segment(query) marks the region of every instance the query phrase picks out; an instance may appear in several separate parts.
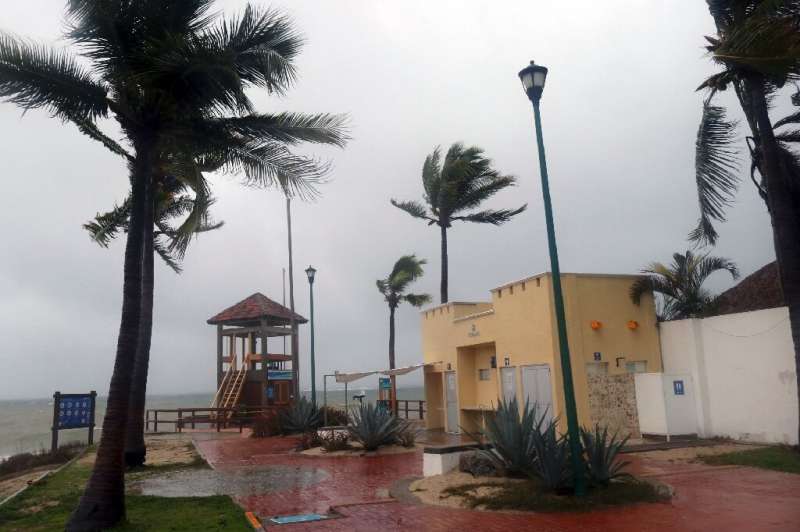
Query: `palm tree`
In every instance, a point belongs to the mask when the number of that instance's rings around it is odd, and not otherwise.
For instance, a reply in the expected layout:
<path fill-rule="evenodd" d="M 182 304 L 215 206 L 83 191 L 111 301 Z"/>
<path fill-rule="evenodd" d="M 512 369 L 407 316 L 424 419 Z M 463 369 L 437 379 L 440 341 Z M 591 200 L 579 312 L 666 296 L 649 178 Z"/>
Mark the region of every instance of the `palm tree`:
<path fill-rule="evenodd" d="M 395 312 L 400 303 L 406 302 L 417 308 L 430 302 L 432 297 L 428 294 L 419 294 L 405 293 L 410 284 L 420 278 L 423 274 L 423 266 L 427 262 L 423 259 L 419 259 L 414 255 L 406 255 L 397 260 L 388 278 L 376 280 L 376 284 L 379 291 L 384 297 L 389 307 L 389 369 L 395 369 Z M 396 413 L 396 384 L 395 377 L 391 375 L 392 395 L 393 400 L 392 411 Z"/>
<path fill-rule="evenodd" d="M 697 255 L 687 250 L 685 254 L 677 253 L 673 254 L 673 262 L 668 266 L 656 261 L 641 272 L 647 274 L 633 283 L 630 290 L 631 300 L 638 305 L 643 294 L 650 292 L 660 294 L 662 297 L 657 314 L 660 321 L 700 317 L 706 315 L 713 309 L 714 298 L 702 285 L 711 274 L 720 271 L 728 271 L 735 280 L 740 276 L 735 264 L 727 259 L 707 255 Z"/>
<path fill-rule="evenodd" d="M 181 263 L 190 239 L 197 234 L 218 229 L 222 226 L 222 222 L 213 223 L 210 219 L 208 211 L 214 200 L 205 192 L 194 196 L 188 194 L 186 185 L 173 177 L 167 176 L 156 183 L 154 214 L 155 224 L 152 250 L 143 250 L 142 291 L 142 311 L 139 339 L 134 365 L 124 453 L 125 462 L 128 467 L 136 467 L 144 464 L 146 456 L 144 417 L 151 342 L 154 280 L 153 256 L 155 251 L 167 266 L 177 273 L 181 272 Z M 120 205 L 105 213 L 98 215 L 84 226 L 96 243 L 105 248 L 122 231 L 127 231 L 130 217 L 130 197 Z M 186 217 L 178 227 L 171 227 L 171 219 Z"/>
<path fill-rule="evenodd" d="M 424 204 L 416 201 L 399 201 L 392 199 L 391 204 L 416 218 L 426 220 L 429 225 L 439 225 L 441 237 L 441 276 L 440 291 L 441 303 L 448 303 L 448 267 L 447 230 L 454 221 L 461 221 L 501 225 L 526 209 L 527 204 L 517 209 L 484 210 L 476 212 L 466 212 L 477 208 L 486 200 L 498 192 L 516 183 L 516 178 L 509 175 L 502 175 L 492 167 L 491 160 L 483 156 L 483 150 L 475 146 L 467 148 L 461 143 L 454 143 L 449 149 L 442 163 L 438 146 L 425 160 L 422 171 L 422 181 L 424 189 Z"/>
<path fill-rule="evenodd" d="M 94 530 L 111 527 L 125 516 L 123 454 L 134 363 L 139 343 L 142 313 L 142 271 L 146 253 L 153 249 L 154 182 L 168 171 L 198 194 L 202 171 L 243 172 L 246 183 L 261 186 L 281 185 L 301 194 L 309 192 L 328 168 L 317 160 L 293 154 L 287 146 L 302 142 L 344 145 L 343 117 L 324 114 L 259 114 L 245 92 L 246 87 L 261 88 L 272 94 L 284 94 L 296 77 L 294 62 L 302 43 L 289 20 L 273 11 L 247 7 L 241 16 L 226 21 L 209 12 L 213 0 L 69 0 L 67 5 L 68 28 L 67 39 L 78 46 L 91 67 L 79 63 L 71 54 L 0 33 L 0 97 L 27 109 L 44 108 L 63 121 L 73 122 L 80 131 L 128 160 L 131 186 L 130 213 L 125 254 L 121 322 L 101 439 L 92 473 L 78 505 L 67 526 L 67 530 Z M 122 131 L 123 145 L 100 130 L 97 120 L 112 115 Z"/>
<path fill-rule="evenodd" d="M 785 126 L 796 126 L 800 121 L 800 112 L 773 123 L 769 115 L 769 103 L 782 95 L 780 89 L 800 76 L 800 3 L 796 0 L 706 0 L 718 31 L 715 36 L 706 38 L 711 59 L 721 67 L 721 71 L 706 79 L 697 90 L 708 89 L 696 143 L 696 172 L 700 209 L 699 225 L 690 235 L 695 241 L 713 243 L 718 239 L 713 223 L 725 221 L 725 209 L 729 206 L 738 187 L 737 152 L 733 146 L 737 124 L 726 119 L 724 108 L 713 103 L 714 98 L 719 91 L 732 88 L 742 110 L 750 133 L 746 138 L 750 159 L 750 177 L 766 204 L 771 217 L 776 260 L 785 301 L 788 307 L 794 347 L 798 384 L 798 402 L 800 402 L 800 156 L 791 149 L 791 143 L 800 142 L 800 132 L 796 129 L 785 130 Z M 792 96 L 793 105 L 800 105 L 800 90 Z"/>

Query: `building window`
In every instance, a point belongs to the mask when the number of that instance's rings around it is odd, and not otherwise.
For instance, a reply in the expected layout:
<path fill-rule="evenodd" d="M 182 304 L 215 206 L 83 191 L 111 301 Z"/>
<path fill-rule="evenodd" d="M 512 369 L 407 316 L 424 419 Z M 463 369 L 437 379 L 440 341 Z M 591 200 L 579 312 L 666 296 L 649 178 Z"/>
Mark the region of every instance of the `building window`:
<path fill-rule="evenodd" d="M 479 369 L 479 380 L 482 381 L 489 381 L 491 378 L 491 373 L 490 369 Z"/>
<path fill-rule="evenodd" d="M 608 375 L 608 362 L 590 362 L 586 364 L 586 369 L 587 375 Z"/>
<path fill-rule="evenodd" d="M 646 361 L 634 361 L 630 362 L 626 362 L 626 371 L 629 373 L 645 373 L 647 370 L 646 365 Z"/>

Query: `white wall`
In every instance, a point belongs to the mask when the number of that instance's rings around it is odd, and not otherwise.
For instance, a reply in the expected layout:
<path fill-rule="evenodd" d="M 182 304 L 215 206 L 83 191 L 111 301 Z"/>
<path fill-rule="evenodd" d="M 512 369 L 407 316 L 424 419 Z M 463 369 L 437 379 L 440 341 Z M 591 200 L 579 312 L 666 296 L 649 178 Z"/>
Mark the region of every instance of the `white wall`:
<path fill-rule="evenodd" d="M 667 436 L 697 434 L 698 430 L 695 408 L 695 389 L 691 375 L 687 374 L 644 373 L 635 375 L 635 383 L 637 407 L 641 434 L 646 434 Z M 677 395 L 672 384 L 676 381 L 681 381 L 683 385 L 683 394 Z"/>
<path fill-rule="evenodd" d="M 695 407 L 700 436 L 707 437 L 720 436 L 749 441 L 796 444 L 798 429 L 798 399 L 793 346 L 787 307 L 701 319 L 673 321 L 660 324 L 660 334 L 664 373 L 690 374 L 694 380 Z"/>

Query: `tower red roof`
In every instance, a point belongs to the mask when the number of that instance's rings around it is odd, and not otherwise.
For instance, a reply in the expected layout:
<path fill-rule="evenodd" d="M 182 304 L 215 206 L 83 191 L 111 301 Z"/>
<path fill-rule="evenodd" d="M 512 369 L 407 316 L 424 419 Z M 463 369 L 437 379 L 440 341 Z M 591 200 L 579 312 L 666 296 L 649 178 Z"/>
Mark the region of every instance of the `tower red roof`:
<path fill-rule="evenodd" d="M 242 325 L 248 322 L 258 321 L 265 318 L 289 323 L 293 318 L 296 323 L 306 323 L 307 319 L 280 304 L 257 292 L 232 306 L 227 308 L 206 321 L 210 324 Z"/>

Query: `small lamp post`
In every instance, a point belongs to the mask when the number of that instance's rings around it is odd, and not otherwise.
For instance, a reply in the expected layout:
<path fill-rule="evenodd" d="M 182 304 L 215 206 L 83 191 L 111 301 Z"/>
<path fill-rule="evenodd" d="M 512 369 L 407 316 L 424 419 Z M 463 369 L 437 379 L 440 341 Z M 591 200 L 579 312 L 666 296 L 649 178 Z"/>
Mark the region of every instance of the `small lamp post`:
<path fill-rule="evenodd" d="M 553 291 L 562 370 L 569 444 L 573 471 L 575 495 L 580 496 L 585 494 L 585 481 L 583 472 L 582 451 L 579 435 L 577 413 L 568 341 L 555 233 L 541 123 L 539 105 L 546 79 L 548 69 L 532 62 L 518 73 L 525 91 L 533 106 L 545 216 L 552 275 Z"/>
<path fill-rule="evenodd" d="M 310 290 L 310 359 L 311 381 L 311 396 L 312 404 L 316 407 L 316 394 L 315 371 L 315 341 L 314 318 L 314 308 L 313 287 L 316 271 L 311 265 L 305 271 L 308 278 Z"/>

